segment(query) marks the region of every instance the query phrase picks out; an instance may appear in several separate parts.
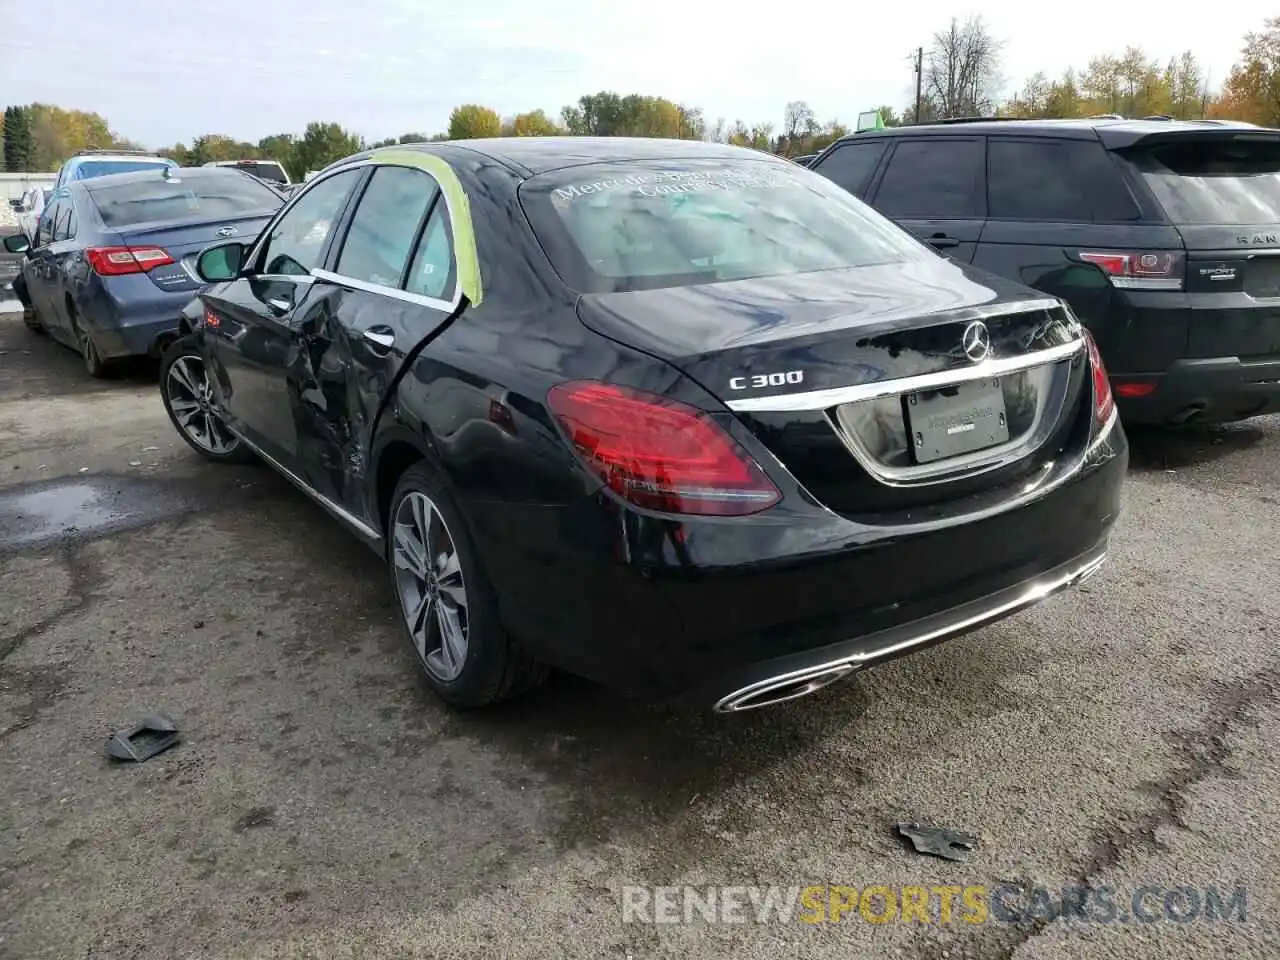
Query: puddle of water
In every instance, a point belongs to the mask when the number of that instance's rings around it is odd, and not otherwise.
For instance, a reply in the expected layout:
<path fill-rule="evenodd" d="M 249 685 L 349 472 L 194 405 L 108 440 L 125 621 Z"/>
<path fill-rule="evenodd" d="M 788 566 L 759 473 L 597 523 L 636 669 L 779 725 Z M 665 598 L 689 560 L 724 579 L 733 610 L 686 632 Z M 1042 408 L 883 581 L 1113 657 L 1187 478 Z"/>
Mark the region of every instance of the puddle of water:
<path fill-rule="evenodd" d="M 71 536 L 89 536 L 144 519 L 155 512 L 155 498 L 131 497 L 119 489 L 107 489 L 105 484 L 88 481 L 74 481 L 59 483 L 34 490 L 29 489 L 0 494 L 0 545 L 18 546 Z M 130 498 L 137 503 L 133 506 L 128 505 Z M 145 507 L 149 498 L 151 502 L 149 511 Z"/>

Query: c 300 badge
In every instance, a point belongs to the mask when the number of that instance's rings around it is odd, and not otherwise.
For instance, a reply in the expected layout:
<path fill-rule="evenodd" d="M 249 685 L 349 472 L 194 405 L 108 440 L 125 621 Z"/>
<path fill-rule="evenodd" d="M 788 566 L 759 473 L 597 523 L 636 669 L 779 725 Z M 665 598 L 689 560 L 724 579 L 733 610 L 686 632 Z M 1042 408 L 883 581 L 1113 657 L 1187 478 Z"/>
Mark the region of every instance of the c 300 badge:
<path fill-rule="evenodd" d="M 804 371 L 800 370 L 780 372 L 730 378 L 729 388 L 735 391 L 802 384 L 804 377 Z"/>

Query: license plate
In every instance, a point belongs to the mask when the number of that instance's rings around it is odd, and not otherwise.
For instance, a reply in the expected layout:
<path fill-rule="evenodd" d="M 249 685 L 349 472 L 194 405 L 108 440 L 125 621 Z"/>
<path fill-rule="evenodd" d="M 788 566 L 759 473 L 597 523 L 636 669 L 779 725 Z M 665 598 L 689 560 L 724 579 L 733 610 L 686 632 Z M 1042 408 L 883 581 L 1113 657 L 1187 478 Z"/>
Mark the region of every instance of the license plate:
<path fill-rule="evenodd" d="M 906 406 L 909 434 L 917 463 L 928 463 L 972 452 L 1007 442 L 1009 434 L 1004 397 L 999 380 L 992 379 L 967 382 L 939 390 L 908 395 Z"/>

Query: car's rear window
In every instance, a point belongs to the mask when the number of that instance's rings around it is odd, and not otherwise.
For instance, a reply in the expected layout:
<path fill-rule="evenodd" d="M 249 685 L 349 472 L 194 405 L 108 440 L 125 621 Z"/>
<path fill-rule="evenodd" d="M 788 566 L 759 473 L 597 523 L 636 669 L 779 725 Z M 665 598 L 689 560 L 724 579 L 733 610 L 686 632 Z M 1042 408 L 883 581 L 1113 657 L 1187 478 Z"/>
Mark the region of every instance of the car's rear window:
<path fill-rule="evenodd" d="M 229 171 L 225 175 L 184 177 L 180 174 L 167 178 L 158 175 L 154 178 L 91 188 L 90 192 L 106 227 L 120 227 L 149 222 L 194 218 L 229 217 L 277 209 L 282 203 L 280 196 L 253 178 Z"/>
<path fill-rule="evenodd" d="M 254 163 L 238 163 L 231 165 L 233 168 L 269 181 L 280 184 L 288 184 L 288 178 L 282 166 L 277 163 Z"/>
<path fill-rule="evenodd" d="M 171 165 L 157 160 L 103 160 L 99 161 L 86 161 L 77 165 L 75 169 L 75 179 L 81 180 L 95 178 L 101 176 L 145 171 L 164 168 Z"/>
<path fill-rule="evenodd" d="M 611 292 L 793 274 L 932 257 L 914 238 L 822 176 L 782 160 L 683 160 L 637 161 L 578 166 L 535 176 L 521 185 L 521 201 L 555 268 L 570 286 L 583 292 Z"/>
<path fill-rule="evenodd" d="M 1206 139 L 1153 148 L 1132 158 L 1173 224 L 1280 224 L 1280 141 L 1216 140 Z"/>

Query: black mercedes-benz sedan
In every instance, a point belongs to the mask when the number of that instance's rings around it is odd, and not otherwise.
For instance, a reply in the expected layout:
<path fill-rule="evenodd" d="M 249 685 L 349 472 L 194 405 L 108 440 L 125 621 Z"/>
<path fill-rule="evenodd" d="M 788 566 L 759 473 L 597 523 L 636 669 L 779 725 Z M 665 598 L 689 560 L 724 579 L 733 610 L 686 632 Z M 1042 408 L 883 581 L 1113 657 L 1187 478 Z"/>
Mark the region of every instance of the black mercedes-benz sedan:
<path fill-rule="evenodd" d="M 291 199 L 255 242 L 215 244 L 200 255 L 201 307 L 163 359 L 161 393 L 176 428 L 197 451 L 216 461 L 261 457 L 386 558 L 406 630 L 431 688 L 450 704 L 479 707 L 531 686 L 556 666 L 638 697 L 689 702 L 732 713 L 806 695 L 859 669 L 981 627 L 1087 578 L 1104 562 L 1129 453 L 1094 343 L 1063 302 L 942 257 L 820 175 L 769 154 L 699 142 L 558 137 L 433 143 L 370 150 L 327 167 Z"/>

